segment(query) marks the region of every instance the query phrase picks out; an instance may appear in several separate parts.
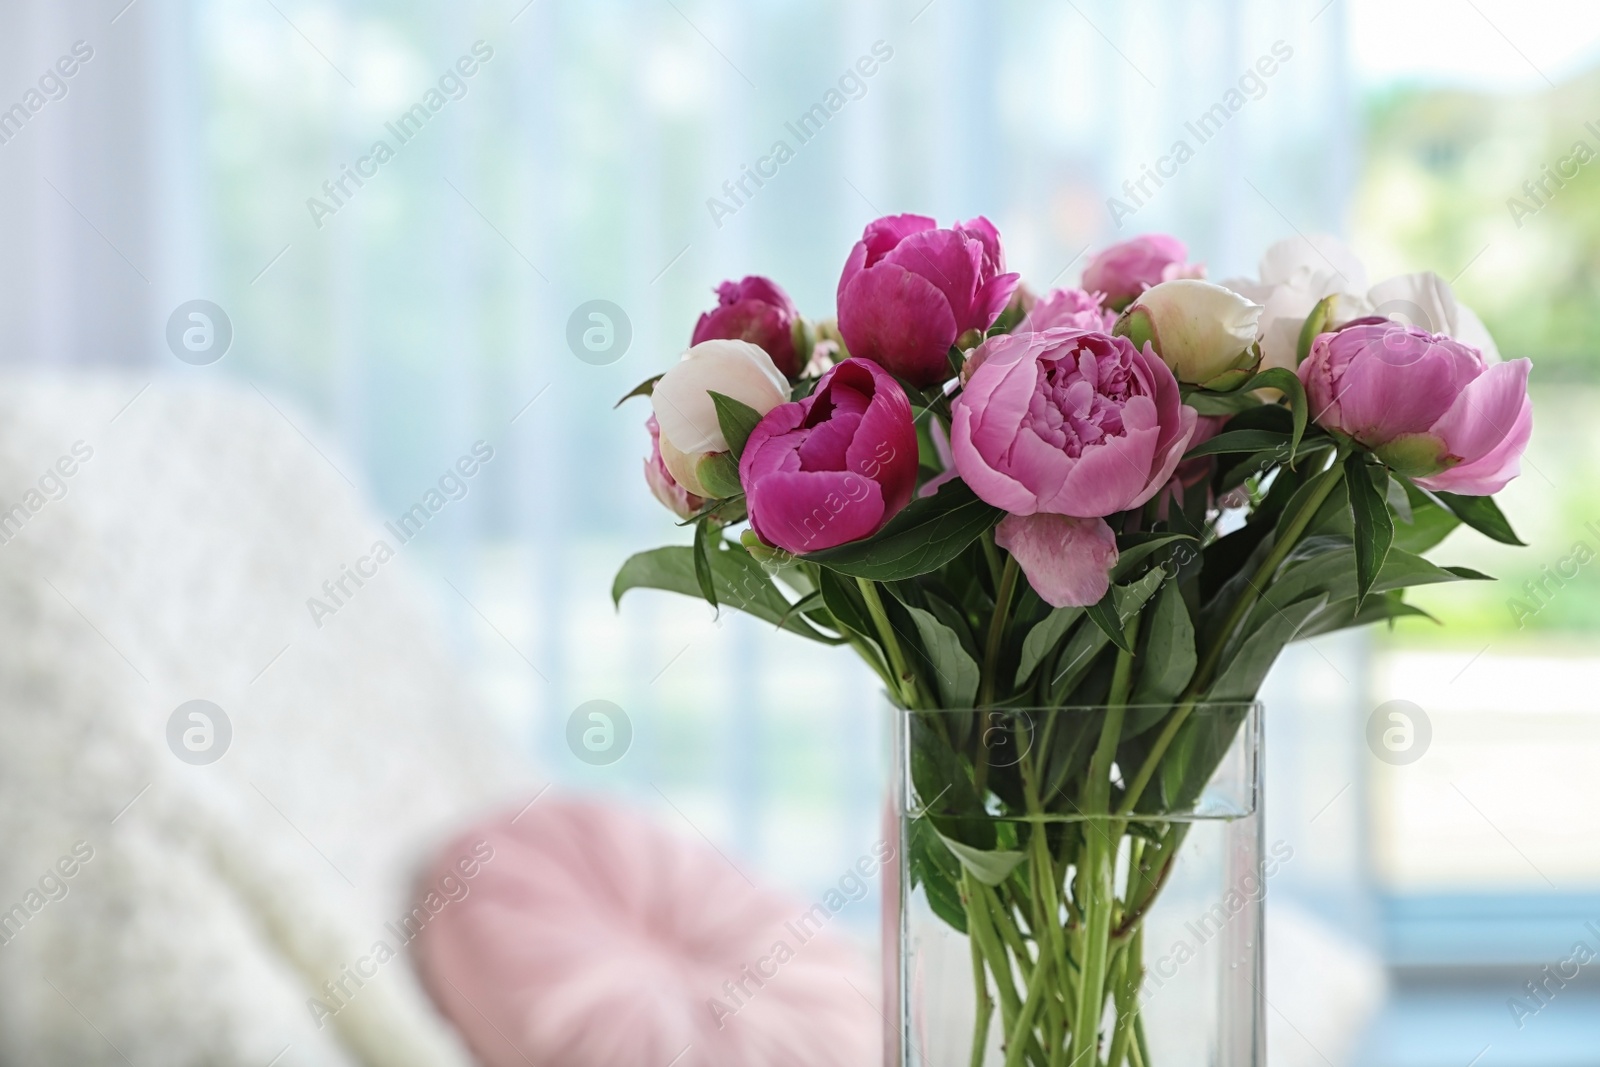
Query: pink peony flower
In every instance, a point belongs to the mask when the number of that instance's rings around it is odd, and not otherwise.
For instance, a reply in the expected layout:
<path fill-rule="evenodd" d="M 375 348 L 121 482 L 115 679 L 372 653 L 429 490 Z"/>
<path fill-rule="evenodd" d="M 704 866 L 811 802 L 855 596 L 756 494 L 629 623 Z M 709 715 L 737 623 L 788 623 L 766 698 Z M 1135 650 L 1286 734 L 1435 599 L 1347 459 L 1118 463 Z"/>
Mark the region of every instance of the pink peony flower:
<path fill-rule="evenodd" d="M 785 291 L 769 279 L 761 276 L 748 276 L 737 282 L 725 281 L 716 290 L 719 300 L 718 307 L 701 315 L 693 331 L 691 346 L 706 340 L 723 339 L 745 340 L 757 345 L 766 351 L 780 371 L 791 380 L 797 377 L 801 368 L 793 337 L 793 327 L 799 319 L 799 312 Z"/>
<path fill-rule="evenodd" d="M 644 476 L 653 495 L 662 503 L 682 519 L 687 519 L 699 511 L 705 504 L 704 499 L 691 493 L 677 482 L 667 468 L 661 454 L 659 425 L 655 416 L 651 414 L 646 423 L 651 441 L 651 454 L 644 462 Z"/>
<path fill-rule="evenodd" d="M 1312 417 L 1320 425 L 1347 435 L 1373 451 L 1384 463 L 1424 488 L 1467 495 L 1490 495 L 1498 491 L 1520 472 L 1520 458 L 1532 433 L 1532 406 L 1526 390 L 1531 361 L 1522 359 L 1489 365 L 1478 350 L 1448 337 L 1378 318 L 1366 318 L 1317 337 L 1298 373 L 1306 388 Z"/>
<path fill-rule="evenodd" d="M 1177 380 L 1151 349 L 1138 350 L 1126 339 L 1066 327 L 1035 333 L 998 336 L 985 341 L 982 361 L 953 406 L 952 450 L 957 471 L 979 497 L 1017 517 L 1060 516 L 1096 522 L 1068 525 L 1047 519 L 1007 523 L 1011 551 L 1042 598 L 1057 606 L 1095 602 L 1108 586 L 1106 540 L 1111 532 L 1101 518 L 1144 504 L 1170 479 L 1196 427 L 1196 412 L 1182 404 Z"/>
<path fill-rule="evenodd" d="M 1116 321 L 1116 314 L 1104 308 L 1099 294 L 1080 289 L 1055 289 L 1038 299 L 1015 329 L 1013 333 L 1035 332 L 1062 326 L 1095 332 L 1110 333 Z"/>
<path fill-rule="evenodd" d="M 901 386 L 884 370 L 870 361 L 851 357 L 827 371 L 810 397 L 773 408 L 754 429 L 741 456 L 739 475 L 745 491 L 751 526 L 765 542 L 796 554 L 819 550 L 867 537 L 876 532 L 912 498 L 918 466 L 918 447 L 909 402 Z"/>
<path fill-rule="evenodd" d="M 932 218 L 914 215 L 882 217 L 869 224 L 847 260 L 838 287 L 838 328 L 851 355 L 871 360 L 921 388 L 949 378 L 948 351 L 964 332 L 987 329 L 1005 308 L 1020 277 L 1006 272 L 1000 238 L 992 224 L 983 216 L 942 230 Z"/>
<path fill-rule="evenodd" d="M 1203 276 L 1203 266 L 1186 264 L 1187 248 L 1178 238 L 1162 234 L 1141 236 L 1113 245 L 1096 255 L 1082 274 L 1082 286 L 1086 290 L 1102 293 L 1107 306 L 1119 310 L 1146 289 L 1162 281 Z"/>
<path fill-rule="evenodd" d="M 527 1067 L 528 1063 L 566 1067 L 752 1067 L 815 1067 L 872 1062 L 879 1053 L 881 1024 L 876 1008 L 855 991 L 871 988 L 860 959 L 827 928 L 833 905 L 809 905 L 751 885 L 710 846 L 673 836 L 637 815 L 600 805 L 547 798 L 519 813 L 506 812 L 460 835 L 440 854 L 425 883 L 434 893 L 414 942 L 421 979 L 484 1067 Z"/>

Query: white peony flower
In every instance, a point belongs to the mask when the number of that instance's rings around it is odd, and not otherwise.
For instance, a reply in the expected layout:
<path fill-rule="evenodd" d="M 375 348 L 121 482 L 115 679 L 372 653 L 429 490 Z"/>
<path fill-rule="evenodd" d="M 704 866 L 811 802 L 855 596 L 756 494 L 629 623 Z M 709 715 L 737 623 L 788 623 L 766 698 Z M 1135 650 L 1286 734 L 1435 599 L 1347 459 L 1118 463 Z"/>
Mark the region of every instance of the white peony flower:
<path fill-rule="evenodd" d="M 701 497 L 711 496 L 698 478 L 695 468 L 705 455 L 729 450 L 721 430 L 710 391 L 738 400 L 763 415 L 790 398 L 788 381 L 762 348 L 747 341 L 720 339 L 701 342 L 687 350 L 679 363 L 668 370 L 656 384 L 650 397 L 659 429 L 659 444 L 662 460 L 675 481 L 687 491 Z"/>
<path fill-rule="evenodd" d="M 1132 328 L 1126 332 L 1139 341 L 1141 324 L 1158 354 L 1181 382 L 1200 384 L 1209 382 L 1228 372 L 1249 369 L 1256 360 L 1251 348 L 1257 339 L 1262 306 L 1221 285 L 1198 280 L 1178 279 L 1161 282 L 1140 294 L 1124 314 Z M 1142 315 L 1144 323 L 1136 323 Z"/>

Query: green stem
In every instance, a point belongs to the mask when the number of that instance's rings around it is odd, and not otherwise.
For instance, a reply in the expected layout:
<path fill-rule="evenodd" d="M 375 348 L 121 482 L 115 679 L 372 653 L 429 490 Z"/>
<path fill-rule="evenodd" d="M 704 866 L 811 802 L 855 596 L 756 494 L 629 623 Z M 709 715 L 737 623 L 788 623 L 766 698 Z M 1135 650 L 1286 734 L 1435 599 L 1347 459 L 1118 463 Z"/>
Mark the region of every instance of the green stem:
<path fill-rule="evenodd" d="M 1020 1067 L 1029 1049 L 1030 1042 L 1036 1040 L 1031 1032 L 1034 1019 L 1043 1000 L 1050 995 L 1046 986 L 1052 971 L 1048 957 L 1042 957 L 1028 983 L 1024 1004 L 1013 1023 L 1008 1034 L 1006 1049 L 1005 1067 Z"/>
<path fill-rule="evenodd" d="M 971 933 L 971 922 L 969 918 L 969 946 L 971 953 L 974 985 L 977 1001 L 972 1043 L 969 1061 L 971 1067 L 982 1067 L 985 1056 L 989 1029 L 994 1008 L 993 1002 L 989 995 L 984 958 L 978 938 Z"/>
<path fill-rule="evenodd" d="M 1133 1034 L 1133 1024 L 1137 1016 L 1137 993 L 1142 980 L 1142 928 L 1136 932 L 1119 957 L 1116 985 L 1112 994 L 1116 1005 L 1116 1024 L 1105 1067 L 1121 1067 L 1129 1051 L 1129 1041 Z"/>
<path fill-rule="evenodd" d="M 889 659 L 891 668 L 899 682 L 898 696 L 907 709 L 917 706 L 917 687 L 914 675 L 910 671 L 875 583 L 869 579 L 857 578 L 857 582 Z"/>
<path fill-rule="evenodd" d="M 1142 1014 L 1135 1013 L 1133 1021 L 1134 1047 L 1132 1051 L 1136 1054 L 1137 1063 L 1134 1067 L 1150 1067 L 1150 1057 L 1145 1034 Z"/>
<path fill-rule="evenodd" d="M 1132 654 L 1119 650 L 1114 670 L 1104 723 L 1086 776 L 1083 811 L 1089 821 L 1088 828 L 1099 832 L 1085 835 L 1086 864 L 1079 880 L 1084 892 L 1080 905 L 1084 918 L 1077 1007 L 1073 1034 L 1071 1063 L 1076 1067 L 1098 1064 L 1099 1022 L 1103 1013 L 1116 899 L 1114 884 L 1115 864 L 1122 831 L 1119 820 L 1109 819 L 1103 829 L 1093 826 L 1094 818 L 1110 811 L 1110 769 L 1121 734 L 1132 673 Z M 1125 623 L 1124 634 L 1128 648 L 1136 647 L 1141 616 L 1136 614 Z"/>
<path fill-rule="evenodd" d="M 1014 556 L 1007 555 L 997 590 L 995 603 L 987 635 L 979 701 L 979 707 L 989 707 L 993 702 L 997 684 L 997 675 L 1001 648 L 1011 603 L 1016 588 L 1019 566 Z"/>
<path fill-rule="evenodd" d="M 1343 470 L 1342 454 L 1331 469 L 1318 476 L 1324 480 L 1306 498 L 1236 601 L 1181 698 L 1175 713 L 1166 723 L 1128 789 L 1117 813 L 1125 815 L 1133 810 L 1163 756 L 1197 703 L 1199 695 L 1210 685 L 1222 653 L 1232 635 L 1259 598 L 1262 588 L 1296 545 L 1314 516 L 1340 482 Z"/>

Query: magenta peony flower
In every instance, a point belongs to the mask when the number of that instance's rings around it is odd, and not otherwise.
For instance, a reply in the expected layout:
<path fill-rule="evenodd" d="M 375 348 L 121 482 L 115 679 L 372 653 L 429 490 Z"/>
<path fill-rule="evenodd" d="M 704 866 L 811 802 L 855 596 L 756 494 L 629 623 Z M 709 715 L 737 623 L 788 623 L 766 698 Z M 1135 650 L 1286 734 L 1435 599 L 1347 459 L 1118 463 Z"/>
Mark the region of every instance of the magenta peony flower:
<path fill-rule="evenodd" d="M 660 434 L 657 420 L 652 413 L 646 424 L 651 440 L 651 454 L 644 462 L 644 475 L 651 492 L 661 503 L 683 519 L 687 519 L 699 511 L 705 504 L 704 499 L 688 491 L 677 482 L 665 465 L 660 448 Z"/>
<path fill-rule="evenodd" d="M 1119 310 L 1147 288 L 1165 280 L 1200 277 L 1203 273 L 1203 267 L 1187 264 L 1187 247 L 1176 238 L 1162 233 L 1137 237 L 1108 247 L 1093 258 L 1082 274 L 1082 287 L 1087 290 L 1101 293 L 1106 306 Z"/>
<path fill-rule="evenodd" d="M 1011 551 L 1042 598 L 1056 606 L 1091 603 L 1104 594 L 1115 549 L 1102 517 L 1145 504 L 1171 477 L 1196 427 L 1196 412 L 1182 404 L 1177 380 L 1151 349 L 1138 350 L 1126 339 L 1089 331 L 1057 328 L 1035 333 L 997 336 L 983 343 L 981 363 L 953 406 L 952 450 L 957 471 L 980 498 L 1013 514 L 1004 523 Z M 1062 516 L 1095 522 L 1064 524 L 1037 516 Z"/>
<path fill-rule="evenodd" d="M 838 327 L 851 356 L 872 360 L 921 388 L 949 378 L 948 350 L 965 331 L 988 329 L 1005 308 L 1020 276 L 1006 272 L 999 234 L 986 218 L 980 217 L 944 230 L 937 227 L 934 219 L 915 215 L 881 217 L 868 225 L 846 263 L 837 289 Z"/>
<path fill-rule="evenodd" d="M 871 536 L 910 501 L 916 481 L 918 449 L 909 401 L 898 383 L 875 363 L 851 357 L 828 371 L 808 398 L 773 408 L 758 424 L 745 445 L 738 473 L 745 490 L 751 526 L 764 542 L 797 554 L 815 551 Z"/>
<path fill-rule="evenodd" d="M 1032 305 L 1013 333 L 1037 332 L 1054 327 L 1066 327 L 1110 334 L 1118 315 L 1103 308 L 1101 295 L 1081 289 L 1063 289 L 1051 290 Z"/>
<path fill-rule="evenodd" d="M 1324 427 L 1347 435 L 1373 451 L 1385 464 L 1427 489 L 1476 496 L 1496 493 L 1520 472 L 1520 457 L 1532 434 L 1532 406 L 1526 390 L 1531 361 L 1523 359 L 1489 365 L 1478 350 L 1448 337 L 1383 319 L 1366 318 L 1316 338 L 1298 373 L 1306 389 L 1313 419 Z"/>
<path fill-rule="evenodd" d="M 718 307 L 701 315 L 692 334 L 691 347 L 705 340 L 724 339 L 745 340 L 757 345 L 766 351 L 780 371 L 791 380 L 798 377 L 801 367 L 793 336 L 793 327 L 799 319 L 799 312 L 785 291 L 771 280 L 761 276 L 748 276 L 737 282 L 725 280 L 716 290 L 719 300 Z"/>

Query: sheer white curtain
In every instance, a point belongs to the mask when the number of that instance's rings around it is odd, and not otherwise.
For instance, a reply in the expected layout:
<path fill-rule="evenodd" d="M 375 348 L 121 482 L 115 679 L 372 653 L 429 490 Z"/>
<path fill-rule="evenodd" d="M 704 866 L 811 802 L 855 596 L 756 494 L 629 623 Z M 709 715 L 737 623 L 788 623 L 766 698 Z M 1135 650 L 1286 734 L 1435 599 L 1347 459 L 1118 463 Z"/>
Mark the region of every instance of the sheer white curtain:
<path fill-rule="evenodd" d="M 12 364 L 152 364 L 155 372 L 228 375 L 277 399 L 384 513 L 398 513 L 477 438 L 498 454 L 467 499 L 432 524 L 407 563 L 440 578 L 437 601 L 485 695 L 552 766 L 579 786 L 622 790 L 652 804 L 665 794 L 706 832 L 803 886 L 829 882 L 873 837 L 880 748 L 874 689 L 862 675 L 738 619 L 714 623 L 700 607 L 636 593 L 616 615 L 607 598 L 610 574 L 628 552 L 683 537 L 639 484 L 642 408 L 611 412 L 611 401 L 673 358 L 721 278 L 760 271 L 780 280 L 810 316 L 827 317 L 843 256 L 865 222 L 879 213 L 922 211 L 946 220 L 987 213 L 1005 234 L 1013 265 L 1036 287 L 1075 282 L 1086 249 L 1150 229 L 1180 231 L 1218 276 L 1250 270 L 1267 242 L 1297 230 L 1338 229 L 1354 160 L 1341 5 L 1166 0 L 990 3 L 973 0 L 841 0 L 815 5 L 699 0 L 519 0 L 398 8 L 367 0 L 99 0 L 83 6 L 16 0 L 0 8 L 0 105 L 9 106 L 79 39 L 95 54 L 0 150 L 0 356 Z M 479 40 L 494 50 L 468 87 L 319 228 L 305 206 Z M 880 42 L 893 55 L 779 173 L 718 227 L 705 205 Z M 614 699 L 636 718 L 635 751 L 602 774 L 565 758 L 564 722 L 581 701 Z M 220 303 L 234 323 L 234 349 L 214 368 L 182 367 L 164 349 L 164 321 L 177 303 L 199 297 Z M 620 303 L 633 321 L 633 347 L 614 366 L 590 367 L 565 348 L 566 317 L 595 297 Z M 1117 228 L 1110 205 L 1185 138 L 1194 154 Z M 1246 85 L 1217 135 L 1200 144 L 1187 126 L 1230 96 L 1280 41 L 1293 55 Z"/>

